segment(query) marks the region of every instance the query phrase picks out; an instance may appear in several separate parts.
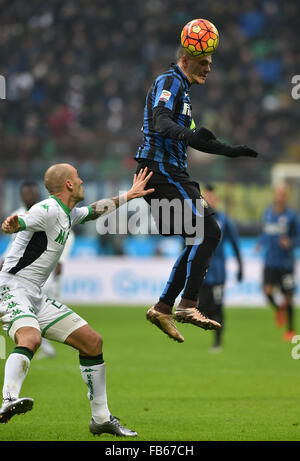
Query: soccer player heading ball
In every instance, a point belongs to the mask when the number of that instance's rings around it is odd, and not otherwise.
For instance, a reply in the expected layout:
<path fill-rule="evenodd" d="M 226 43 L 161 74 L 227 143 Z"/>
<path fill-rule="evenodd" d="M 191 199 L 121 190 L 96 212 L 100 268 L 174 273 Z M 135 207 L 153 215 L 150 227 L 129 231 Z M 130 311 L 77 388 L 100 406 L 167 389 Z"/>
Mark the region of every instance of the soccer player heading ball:
<path fill-rule="evenodd" d="M 233 146 L 220 142 L 212 132 L 205 128 L 196 128 L 192 116 L 192 109 L 190 97 L 190 88 L 192 84 L 204 84 L 211 69 L 212 60 L 211 56 L 218 44 L 218 33 L 216 27 L 205 19 L 197 19 L 188 23 L 183 29 L 181 36 L 181 46 L 178 52 L 177 61 L 170 69 L 157 77 L 148 91 L 144 113 L 143 140 L 135 157 L 138 163 L 137 173 L 143 168 L 147 167 L 154 172 L 147 185 L 156 189 L 154 193 L 144 198 L 151 207 L 151 212 L 161 235 L 180 234 L 185 240 L 185 245 L 173 268 L 166 286 L 157 303 L 147 311 L 147 319 L 176 341 L 183 342 L 184 338 L 177 329 L 174 319 L 180 322 L 190 323 L 205 329 L 217 329 L 221 327 L 219 323 L 206 317 L 197 309 L 199 289 L 208 269 L 211 257 L 220 239 L 220 229 L 213 215 L 214 211 L 205 201 L 201 195 L 199 185 L 191 179 L 187 171 L 187 151 L 188 145 L 199 151 L 235 158 L 242 156 L 257 157 L 257 152 L 245 145 Z M 169 213 L 169 232 L 165 232 L 166 214 L 162 205 L 160 210 L 156 204 L 162 200 L 170 202 L 182 202 L 181 213 Z M 194 227 L 196 221 L 196 238 L 190 243 L 191 233 L 186 230 Z M 181 300 L 172 316 L 172 310 L 176 299 L 182 291 Z M 202 226 L 202 239 L 198 238 L 197 228 Z M 178 233 L 178 219 L 184 224 Z"/>

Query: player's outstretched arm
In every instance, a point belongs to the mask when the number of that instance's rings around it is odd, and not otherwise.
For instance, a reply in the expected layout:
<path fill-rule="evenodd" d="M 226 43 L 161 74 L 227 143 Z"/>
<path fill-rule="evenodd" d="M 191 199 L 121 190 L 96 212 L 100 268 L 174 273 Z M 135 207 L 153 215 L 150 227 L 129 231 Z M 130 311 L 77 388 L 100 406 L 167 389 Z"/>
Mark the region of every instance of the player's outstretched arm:
<path fill-rule="evenodd" d="M 2 224 L 1 228 L 4 233 L 11 234 L 17 232 L 20 228 L 20 224 L 17 213 L 16 214 L 6 218 L 4 222 Z"/>
<path fill-rule="evenodd" d="M 130 190 L 124 194 L 119 196 L 100 200 L 95 202 L 90 205 L 92 212 L 87 220 L 92 220 L 96 219 L 106 213 L 109 213 L 115 210 L 127 202 L 135 198 L 143 197 L 153 192 L 154 192 L 154 188 L 146 189 L 147 184 L 151 177 L 153 172 L 148 173 L 148 168 L 146 167 L 145 169 L 141 169 L 138 174 L 134 174 L 133 184 Z"/>
<path fill-rule="evenodd" d="M 233 158 L 242 156 L 257 157 L 258 153 L 253 149 L 245 145 L 241 145 L 231 146 L 225 143 L 218 141 L 215 135 L 209 130 L 203 127 L 193 130 L 186 127 L 182 127 L 172 120 L 172 112 L 164 107 L 156 107 L 153 112 L 154 129 L 162 135 L 162 136 L 186 142 L 188 144 L 195 149 L 200 151 L 217 155 L 222 155 Z"/>
<path fill-rule="evenodd" d="M 245 145 L 238 145 L 232 146 L 217 140 L 216 137 L 209 139 L 206 132 L 211 133 L 204 128 L 200 128 L 192 131 L 185 132 L 185 138 L 190 146 L 197 150 L 203 151 L 204 152 L 218 155 L 222 155 L 233 158 L 244 156 L 251 157 L 258 157 L 258 153 L 253 149 Z"/>

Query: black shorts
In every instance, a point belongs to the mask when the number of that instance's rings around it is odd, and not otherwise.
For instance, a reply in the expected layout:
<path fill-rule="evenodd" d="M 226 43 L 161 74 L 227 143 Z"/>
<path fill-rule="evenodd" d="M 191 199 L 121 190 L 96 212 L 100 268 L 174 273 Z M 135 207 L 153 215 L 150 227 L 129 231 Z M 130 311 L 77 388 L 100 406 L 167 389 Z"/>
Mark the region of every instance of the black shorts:
<path fill-rule="evenodd" d="M 171 225 L 167 233 L 163 226 L 163 221 L 161 213 L 161 209 L 155 212 L 152 200 L 159 200 L 166 199 L 170 201 L 177 198 L 182 204 L 182 211 L 184 208 L 184 202 L 188 199 L 189 203 L 193 204 L 191 213 L 192 225 L 195 226 L 197 217 L 200 213 L 205 218 L 216 213 L 207 203 L 201 194 L 199 184 L 191 179 L 187 172 L 171 165 L 147 160 L 140 160 L 138 163 L 137 174 L 141 168 L 148 167 L 149 171 L 153 171 L 153 175 L 147 184 L 147 188 L 155 188 L 154 192 L 144 197 L 147 202 L 151 207 L 151 211 L 159 232 L 162 235 L 181 235 L 184 237 L 192 235 L 182 229 L 182 232 L 178 232 L 175 225 L 176 216 L 174 213 L 171 217 Z M 183 222 L 184 218 L 180 221 Z"/>
<path fill-rule="evenodd" d="M 263 280 L 264 285 L 270 285 L 279 287 L 282 293 L 293 293 L 295 287 L 293 271 L 288 271 L 285 269 L 278 269 L 266 267 L 264 269 L 264 282 Z"/>

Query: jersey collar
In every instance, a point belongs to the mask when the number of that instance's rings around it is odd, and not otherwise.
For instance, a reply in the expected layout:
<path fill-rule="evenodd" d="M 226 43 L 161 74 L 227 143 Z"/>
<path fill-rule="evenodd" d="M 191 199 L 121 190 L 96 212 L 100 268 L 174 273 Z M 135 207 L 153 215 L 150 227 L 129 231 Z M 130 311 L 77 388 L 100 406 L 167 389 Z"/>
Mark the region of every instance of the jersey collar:
<path fill-rule="evenodd" d="M 68 217 L 71 211 L 71 209 L 66 205 L 57 197 L 54 195 L 50 195 L 50 198 L 52 198 L 56 200 L 57 202 L 65 212 L 68 215 Z"/>

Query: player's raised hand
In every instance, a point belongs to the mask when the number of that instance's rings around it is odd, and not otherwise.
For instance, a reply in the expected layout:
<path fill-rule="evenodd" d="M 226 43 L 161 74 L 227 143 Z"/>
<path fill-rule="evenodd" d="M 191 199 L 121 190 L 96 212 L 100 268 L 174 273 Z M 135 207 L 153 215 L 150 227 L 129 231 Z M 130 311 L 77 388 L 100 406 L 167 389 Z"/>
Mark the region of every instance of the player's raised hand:
<path fill-rule="evenodd" d="M 130 200 L 136 198 L 142 197 L 154 192 L 155 188 L 152 188 L 145 190 L 145 186 L 146 187 L 149 180 L 153 174 L 153 171 L 148 174 L 148 169 L 147 167 L 145 168 L 140 170 L 138 174 L 134 174 L 133 184 L 130 190 L 128 191 L 127 195 L 127 199 Z"/>
<path fill-rule="evenodd" d="M 6 233 L 10 234 L 16 232 L 19 228 L 20 226 L 17 213 L 16 214 L 6 218 L 4 222 L 2 224 L 1 228 L 4 233 Z"/>
<path fill-rule="evenodd" d="M 255 158 L 259 155 L 258 154 L 255 150 L 251 148 L 246 145 L 239 145 L 233 147 L 234 153 L 236 155 L 231 155 L 234 157 L 246 156 Z"/>

